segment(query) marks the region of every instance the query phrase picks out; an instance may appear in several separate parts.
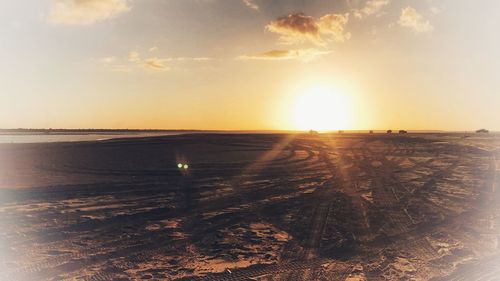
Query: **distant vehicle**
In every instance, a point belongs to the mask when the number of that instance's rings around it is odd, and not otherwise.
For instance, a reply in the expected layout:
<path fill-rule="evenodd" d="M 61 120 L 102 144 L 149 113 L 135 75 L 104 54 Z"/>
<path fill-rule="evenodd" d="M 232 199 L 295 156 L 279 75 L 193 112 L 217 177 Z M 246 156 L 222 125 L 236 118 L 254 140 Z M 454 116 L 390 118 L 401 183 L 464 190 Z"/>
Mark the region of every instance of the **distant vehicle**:
<path fill-rule="evenodd" d="M 392 132 L 392 130 L 387 130 L 387 134 L 391 134 Z"/>
<path fill-rule="evenodd" d="M 405 130 L 399 130 L 399 134 L 407 134 L 407 131 Z"/>
<path fill-rule="evenodd" d="M 372 134 L 374 133 L 373 130 L 370 130 L 369 133 Z"/>
<path fill-rule="evenodd" d="M 475 133 L 489 133 L 489 131 L 485 129 L 480 129 L 475 131 L 477 132 Z"/>
<path fill-rule="evenodd" d="M 338 132 L 339 134 L 343 134 L 345 132 L 343 130 L 339 130 Z"/>
<path fill-rule="evenodd" d="M 312 130 L 311 131 L 310 129 L 309 134 L 313 135 L 317 135 L 318 133 L 318 131 Z"/>

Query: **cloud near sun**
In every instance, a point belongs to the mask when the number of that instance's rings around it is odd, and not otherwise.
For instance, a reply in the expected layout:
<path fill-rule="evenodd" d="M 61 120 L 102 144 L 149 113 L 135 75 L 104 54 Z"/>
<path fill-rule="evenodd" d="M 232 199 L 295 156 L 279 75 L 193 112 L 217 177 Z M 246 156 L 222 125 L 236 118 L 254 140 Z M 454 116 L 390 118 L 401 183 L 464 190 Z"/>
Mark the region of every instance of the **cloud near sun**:
<path fill-rule="evenodd" d="M 311 42 L 317 45 L 325 45 L 327 41 L 332 41 L 343 42 L 349 39 L 351 35 L 350 33 L 344 30 L 349 18 L 349 14 L 328 14 L 319 18 L 315 18 L 301 13 L 296 13 L 281 17 L 269 23 L 266 27 L 268 31 L 279 34 L 283 43 L 288 44 Z M 330 36 L 330 38 L 325 39 L 325 36 Z"/>

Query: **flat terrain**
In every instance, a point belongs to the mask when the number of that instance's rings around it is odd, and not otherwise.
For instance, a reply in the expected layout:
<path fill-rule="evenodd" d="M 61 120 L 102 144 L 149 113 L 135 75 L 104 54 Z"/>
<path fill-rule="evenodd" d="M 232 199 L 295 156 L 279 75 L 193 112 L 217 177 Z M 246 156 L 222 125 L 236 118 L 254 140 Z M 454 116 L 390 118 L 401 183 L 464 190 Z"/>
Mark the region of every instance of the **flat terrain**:
<path fill-rule="evenodd" d="M 388 135 L 383 134 L 287 135 L 234 135 L 186 135 L 154 138 L 113 140 L 98 142 L 0 145 L 0 280 L 141 280 L 145 279 L 220 280 L 495 280 L 500 274 L 500 196 L 499 191 L 500 135 L 426 134 Z M 188 163 L 189 169 L 177 169 L 177 163 Z"/>

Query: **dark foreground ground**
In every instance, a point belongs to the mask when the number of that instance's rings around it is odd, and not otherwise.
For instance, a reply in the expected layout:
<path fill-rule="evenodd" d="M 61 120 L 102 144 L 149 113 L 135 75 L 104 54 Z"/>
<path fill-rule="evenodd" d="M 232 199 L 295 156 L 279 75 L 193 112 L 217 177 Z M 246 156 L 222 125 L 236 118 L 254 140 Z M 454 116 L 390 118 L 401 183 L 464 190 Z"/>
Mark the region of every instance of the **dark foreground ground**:
<path fill-rule="evenodd" d="M 496 280 L 500 274 L 500 251 L 497 246 L 500 235 L 500 196 L 499 192 L 500 138 L 494 135 L 470 136 L 447 134 L 391 136 L 376 135 L 193 135 L 81 143 L 22 145 L 0 145 L 0 280 L 140 280 L 145 279 L 252 280 Z M 178 170 L 177 162 L 190 164 L 187 170 Z"/>

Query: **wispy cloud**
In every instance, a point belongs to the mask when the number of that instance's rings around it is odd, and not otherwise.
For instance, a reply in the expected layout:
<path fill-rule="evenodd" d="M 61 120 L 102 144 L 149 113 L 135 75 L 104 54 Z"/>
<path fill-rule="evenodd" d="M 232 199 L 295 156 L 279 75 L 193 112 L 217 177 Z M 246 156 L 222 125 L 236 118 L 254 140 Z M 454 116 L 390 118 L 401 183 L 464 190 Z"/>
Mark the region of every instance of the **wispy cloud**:
<path fill-rule="evenodd" d="M 344 29 L 349 19 L 349 14 L 327 14 L 319 19 L 318 24 L 320 28 L 319 30 L 321 34 L 328 34 L 332 36 L 333 40 L 339 42 L 343 42 L 350 39 L 351 35 L 349 32 L 345 32 Z"/>
<path fill-rule="evenodd" d="M 353 13 L 356 18 L 363 18 L 366 16 L 374 15 L 375 14 L 379 14 L 385 6 L 386 6 L 391 2 L 388 0 L 368 0 L 362 8 L 353 10 Z"/>
<path fill-rule="evenodd" d="M 164 63 L 165 59 L 162 59 L 154 57 L 155 58 L 149 58 L 144 60 L 143 62 L 146 67 L 151 69 L 154 70 L 161 71 L 165 71 L 169 69 Z"/>
<path fill-rule="evenodd" d="M 48 21 L 55 24 L 84 25 L 90 25 L 99 22 L 101 22 L 127 12 L 131 9 L 126 0 L 52 0 L 49 14 Z"/>
<path fill-rule="evenodd" d="M 255 0 L 242 0 L 243 3 L 249 8 L 257 11 L 259 10 L 259 6 L 253 1 Z"/>
<path fill-rule="evenodd" d="M 105 63 L 112 63 L 116 61 L 116 57 L 112 56 L 110 57 L 105 57 L 100 59 L 100 62 Z"/>
<path fill-rule="evenodd" d="M 269 23 L 266 27 L 268 31 L 279 34 L 282 42 L 286 44 L 290 44 L 307 42 L 311 42 L 317 45 L 325 45 L 325 40 L 321 35 L 330 35 L 330 38 L 326 40 L 333 40 L 338 42 L 342 42 L 350 38 L 350 33 L 344 31 L 345 26 L 347 23 L 349 18 L 348 14 L 328 14 L 320 18 L 316 18 L 300 13 L 296 13 L 281 17 Z"/>
<path fill-rule="evenodd" d="M 433 6 L 430 8 L 430 10 L 433 15 L 437 15 L 441 13 L 442 11 L 439 7 Z"/>
<path fill-rule="evenodd" d="M 128 57 L 128 61 L 133 62 L 140 62 L 141 58 L 140 60 L 140 55 L 139 53 L 135 51 L 131 51 L 130 53 L 129 51 Z"/>
<path fill-rule="evenodd" d="M 413 29 L 415 32 L 420 33 L 432 32 L 434 28 L 431 23 L 427 20 L 411 6 L 409 6 L 403 9 L 398 22 L 400 26 L 407 27 Z"/>
<path fill-rule="evenodd" d="M 293 60 L 310 61 L 318 58 L 324 55 L 331 53 L 331 51 L 317 50 L 319 49 L 310 48 L 308 49 L 282 50 L 273 50 L 256 54 L 250 55 L 244 55 L 237 58 L 243 60 Z"/>
<path fill-rule="evenodd" d="M 204 62 L 212 60 L 212 58 L 204 57 L 152 57 L 147 55 L 148 52 L 152 52 L 159 49 L 156 47 L 152 47 L 147 50 L 144 59 L 142 54 L 137 51 L 130 51 L 127 56 L 120 58 L 114 56 L 98 59 L 97 61 L 102 64 L 111 71 L 124 72 L 130 72 L 136 69 L 145 69 L 153 71 L 159 71 L 161 72 L 171 70 L 176 63 L 189 62 Z"/>
<path fill-rule="evenodd" d="M 203 57 L 177 57 L 173 58 L 169 58 L 166 60 L 171 61 L 177 61 L 181 62 L 184 61 L 200 62 L 204 62 L 213 60 L 213 58 Z"/>

